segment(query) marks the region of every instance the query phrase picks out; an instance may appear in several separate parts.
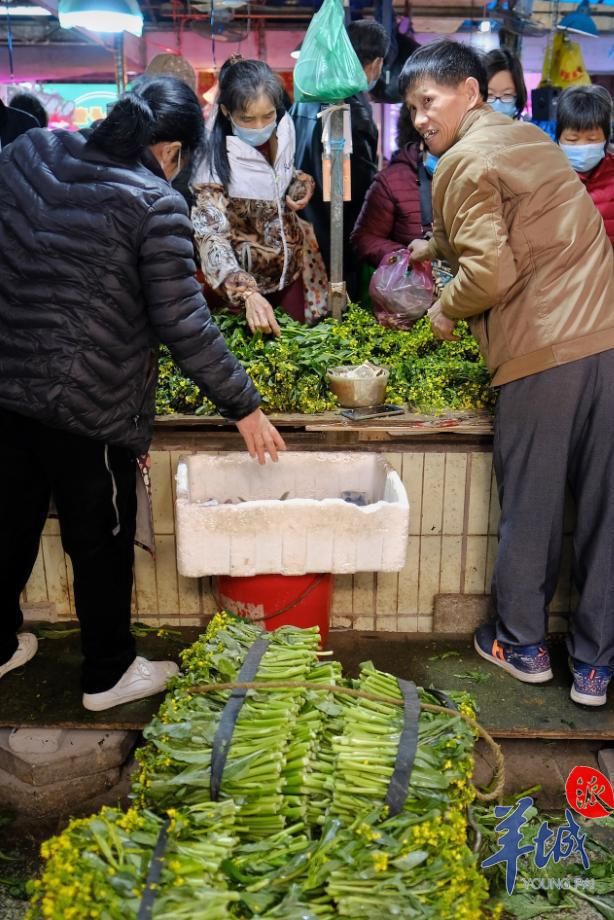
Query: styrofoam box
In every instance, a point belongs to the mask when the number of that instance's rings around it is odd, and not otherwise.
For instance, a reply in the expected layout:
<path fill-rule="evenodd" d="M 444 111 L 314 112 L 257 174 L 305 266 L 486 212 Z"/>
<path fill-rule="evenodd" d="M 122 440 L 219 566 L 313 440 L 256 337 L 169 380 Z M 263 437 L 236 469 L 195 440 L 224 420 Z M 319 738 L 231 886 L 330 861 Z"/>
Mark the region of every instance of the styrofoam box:
<path fill-rule="evenodd" d="M 407 495 L 399 476 L 381 456 L 370 453 L 288 452 L 282 453 L 278 462 L 260 465 L 245 452 L 197 453 L 181 457 L 177 470 L 176 532 L 179 573 L 189 577 L 216 575 L 250 576 L 260 574 L 350 573 L 376 571 L 399 571 L 405 564 L 410 510 Z M 339 498 L 343 491 L 367 492 L 367 505 L 360 507 Z"/>

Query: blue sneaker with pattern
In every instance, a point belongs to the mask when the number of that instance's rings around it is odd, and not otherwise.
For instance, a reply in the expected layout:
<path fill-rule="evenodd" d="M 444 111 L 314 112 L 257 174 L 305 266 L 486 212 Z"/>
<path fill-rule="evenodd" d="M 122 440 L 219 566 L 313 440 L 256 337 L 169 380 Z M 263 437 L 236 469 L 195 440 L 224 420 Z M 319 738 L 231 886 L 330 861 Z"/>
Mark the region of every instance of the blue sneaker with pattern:
<path fill-rule="evenodd" d="M 481 657 L 506 671 L 519 680 L 531 684 L 542 683 L 550 680 L 553 676 L 550 664 L 549 652 L 545 644 L 524 646 L 517 646 L 500 642 L 496 637 L 496 629 L 494 623 L 488 623 L 478 628 L 474 635 L 474 648 Z"/>
<path fill-rule="evenodd" d="M 614 672 L 613 668 L 606 666 L 594 666 L 583 663 L 575 659 L 570 659 L 570 667 L 574 679 L 570 694 L 571 699 L 576 703 L 589 706 L 601 706 L 605 704 L 607 699 L 607 689 Z"/>

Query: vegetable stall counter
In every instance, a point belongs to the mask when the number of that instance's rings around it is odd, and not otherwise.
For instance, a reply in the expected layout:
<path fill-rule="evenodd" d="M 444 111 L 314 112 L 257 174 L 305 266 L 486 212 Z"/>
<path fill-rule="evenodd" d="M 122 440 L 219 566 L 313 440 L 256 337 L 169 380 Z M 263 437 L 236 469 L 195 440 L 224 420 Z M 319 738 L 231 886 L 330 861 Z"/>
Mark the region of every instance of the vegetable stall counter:
<path fill-rule="evenodd" d="M 447 444 L 451 450 L 461 444 L 487 450 L 492 443 L 493 421 L 491 412 L 479 411 L 444 411 L 434 414 L 425 414 L 408 411 L 392 416 L 352 422 L 335 410 L 316 414 L 271 412 L 267 415 L 278 428 L 289 445 L 295 449 L 316 450 L 342 446 L 348 450 L 393 450 L 395 443 L 410 440 L 414 445 L 423 439 L 425 444 Z M 210 450 L 241 449 L 242 440 L 231 422 L 219 415 L 174 414 L 156 417 L 153 449 L 166 449 L 173 439 L 182 436 L 202 445 L 198 449 Z"/>

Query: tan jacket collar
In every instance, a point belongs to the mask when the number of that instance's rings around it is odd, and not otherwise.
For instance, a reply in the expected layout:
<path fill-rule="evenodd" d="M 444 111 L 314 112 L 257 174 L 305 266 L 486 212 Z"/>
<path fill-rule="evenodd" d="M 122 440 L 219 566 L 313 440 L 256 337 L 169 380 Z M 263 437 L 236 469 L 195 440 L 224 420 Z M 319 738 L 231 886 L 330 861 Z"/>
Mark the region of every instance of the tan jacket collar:
<path fill-rule="evenodd" d="M 480 121 L 486 116 L 493 114 L 493 110 L 485 103 L 481 103 L 479 106 L 467 112 L 460 125 L 455 142 L 455 143 L 462 139 L 471 129 L 476 123 Z"/>

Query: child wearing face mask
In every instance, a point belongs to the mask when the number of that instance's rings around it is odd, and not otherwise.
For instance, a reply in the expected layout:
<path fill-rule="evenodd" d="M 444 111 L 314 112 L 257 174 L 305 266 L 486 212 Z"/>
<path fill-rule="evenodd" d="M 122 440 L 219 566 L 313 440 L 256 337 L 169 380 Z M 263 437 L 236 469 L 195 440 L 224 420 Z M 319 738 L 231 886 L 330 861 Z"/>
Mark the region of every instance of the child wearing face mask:
<path fill-rule="evenodd" d="M 608 150 L 613 112 L 612 98 L 606 88 L 596 85 L 570 87 L 560 95 L 557 110 L 556 137 L 561 149 L 565 153 L 601 214 L 610 240 L 614 246 L 614 156 Z"/>
<path fill-rule="evenodd" d="M 519 58 L 507 49 L 494 49 L 485 55 L 484 61 L 488 83 L 488 94 L 487 101 L 493 110 L 506 115 L 514 119 L 520 119 L 522 113 L 526 106 L 528 95 L 523 73 L 522 65 Z"/>
<path fill-rule="evenodd" d="M 220 71 L 217 110 L 212 122 L 207 153 L 192 178 L 194 198 L 192 218 L 208 300 L 213 305 L 244 311 L 251 332 L 279 334 L 280 330 L 274 314 L 274 307 L 279 307 L 298 321 L 311 321 L 326 308 L 325 269 L 311 228 L 298 218 L 297 212 L 306 206 L 314 191 L 314 181 L 310 176 L 294 169 L 295 145 L 294 124 L 284 109 L 282 84 L 265 63 L 233 55 Z M 313 282 L 317 270 L 319 285 Z"/>

